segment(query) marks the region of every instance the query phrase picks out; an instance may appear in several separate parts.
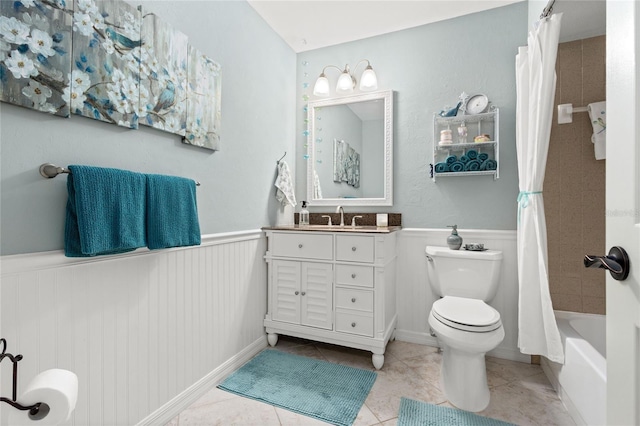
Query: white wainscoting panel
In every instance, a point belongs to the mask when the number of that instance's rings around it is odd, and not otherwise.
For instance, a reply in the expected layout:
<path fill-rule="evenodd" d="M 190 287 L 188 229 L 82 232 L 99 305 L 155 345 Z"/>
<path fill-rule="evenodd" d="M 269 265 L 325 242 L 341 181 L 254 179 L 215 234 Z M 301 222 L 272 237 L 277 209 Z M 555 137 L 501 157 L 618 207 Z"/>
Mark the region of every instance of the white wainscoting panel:
<path fill-rule="evenodd" d="M 398 240 L 397 289 L 397 303 L 398 321 L 396 335 L 398 340 L 437 346 L 437 339 L 431 336 L 428 323 L 428 316 L 433 302 L 438 299 L 432 292 L 428 281 L 425 249 L 426 245 L 446 246 L 446 238 L 452 231 L 444 229 L 419 229 L 407 228 L 400 231 Z M 530 360 L 529 355 L 521 354 L 517 347 L 518 329 L 518 292 L 516 242 L 516 231 L 458 229 L 464 240 L 463 244 L 473 242 L 484 243 L 486 248 L 500 250 L 504 253 L 499 288 L 496 296 L 490 304 L 500 312 L 505 331 L 505 339 L 490 355 L 502 358 L 526 362 Z"/>
<path fill-rule="evenodd" d="M 263 259 L 266 248 L 266 239 L 260 230 L 203 236 L 201 246 L 153 251 L 142 249 L 123 255 L 76 259 L 65 258 L 61 251 L 1 257 L 1 336 L 7 339 L 9 352 L 25 356 L 19 365 L 19 383 L 22 388 L 39 372 L 53 367 L 74 371 L 79 379 L 79 394 L 75 413 L 67 424 L 80 425 L 133 425 L 144 419 L 235 357 L 251 348 L 255 352 L 266 345 L 263 321 L 266 310 L 266 264 Z M 1 396 L 11 396 L 11 369 L 2 366 Z M 2 410 L 1 424 L 6 424 L 9 408 Z"/>

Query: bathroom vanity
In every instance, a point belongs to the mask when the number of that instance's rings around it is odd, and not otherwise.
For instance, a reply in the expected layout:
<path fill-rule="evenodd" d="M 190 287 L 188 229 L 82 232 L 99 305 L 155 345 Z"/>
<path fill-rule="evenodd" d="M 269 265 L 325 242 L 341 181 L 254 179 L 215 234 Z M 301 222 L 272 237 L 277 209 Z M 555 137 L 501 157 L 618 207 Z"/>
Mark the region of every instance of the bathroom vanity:
<path fill-rule="evenodd" d="M 361 227 L 312 225 L 306 228 L 290 227 L 273 227 L 264 229 L 268 240 L 268 248 L 265 258 L 268 264 L 268 308 L 264 323 L 270 345 L 275 347 L 279 334 L 292 336 L 371 351 L 373 364 L 377 370 L 383 367 L 385 347 L 394 334 L 397 319 L 395 293 L 396 239 L 398 227 Z"/>

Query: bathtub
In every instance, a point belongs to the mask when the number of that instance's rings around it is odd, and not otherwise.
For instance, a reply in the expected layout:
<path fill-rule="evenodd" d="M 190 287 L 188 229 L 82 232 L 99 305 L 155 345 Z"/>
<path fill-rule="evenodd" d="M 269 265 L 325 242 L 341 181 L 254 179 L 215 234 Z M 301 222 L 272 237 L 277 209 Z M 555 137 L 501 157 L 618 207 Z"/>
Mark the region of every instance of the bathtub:
<path fill-rule="evenodd" d="M 606 317 L 602 315 L 587 314 L 559 311 L 554 311 L 565 352 L 565 361 L 564 365 L 553 362 L 543 357 L 541 361 L 543 370 L 573 419 L 579 425 L 602 425 L 606 423 Z"/>

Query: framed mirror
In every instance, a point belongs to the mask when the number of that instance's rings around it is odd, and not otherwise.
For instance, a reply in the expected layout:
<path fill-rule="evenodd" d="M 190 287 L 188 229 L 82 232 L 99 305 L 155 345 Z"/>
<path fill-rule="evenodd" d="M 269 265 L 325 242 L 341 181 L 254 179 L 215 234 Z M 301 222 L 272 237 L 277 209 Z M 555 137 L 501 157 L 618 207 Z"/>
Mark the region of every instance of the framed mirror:
<path fill-rule="evenodd" d="M 310 101 L 308 105 L 308 120 L 309 124 L 307 178 L 307 199 L 310 206 L 393 206 L 393 92 L 389 90 L 320 100 Z"/>

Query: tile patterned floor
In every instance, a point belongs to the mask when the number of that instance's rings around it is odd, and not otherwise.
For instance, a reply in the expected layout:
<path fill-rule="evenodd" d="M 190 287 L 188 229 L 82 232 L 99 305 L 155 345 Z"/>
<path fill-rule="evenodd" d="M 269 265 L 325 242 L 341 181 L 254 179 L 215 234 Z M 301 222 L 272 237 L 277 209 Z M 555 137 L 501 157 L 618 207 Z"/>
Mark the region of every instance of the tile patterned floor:
<path fill-rule="evenodd" d="M 436 348 L 404 342 L 395 341 L 389 343 L 385 356 L 385 363 L 353 426 L 377 425 L 392 426 L 396 425 L 401 396 L 434 404 L 450 406 L 438 385 L 441 357 Z M 487 357 L 487 369 L 488 381 L 491 391 L 491 402 L 488 408 L 478 414 L 521 425 L 575 425 L 544 374 L 540 366 Z M 263 403 L 235 395 L 216 388 L 210 391 L 170 422 L 167 426 L 218 425 L 321 425 L 326 423 Z M 276 349 L 304 356 L 374 371 L 369 352 L 281 336 Z"/>

